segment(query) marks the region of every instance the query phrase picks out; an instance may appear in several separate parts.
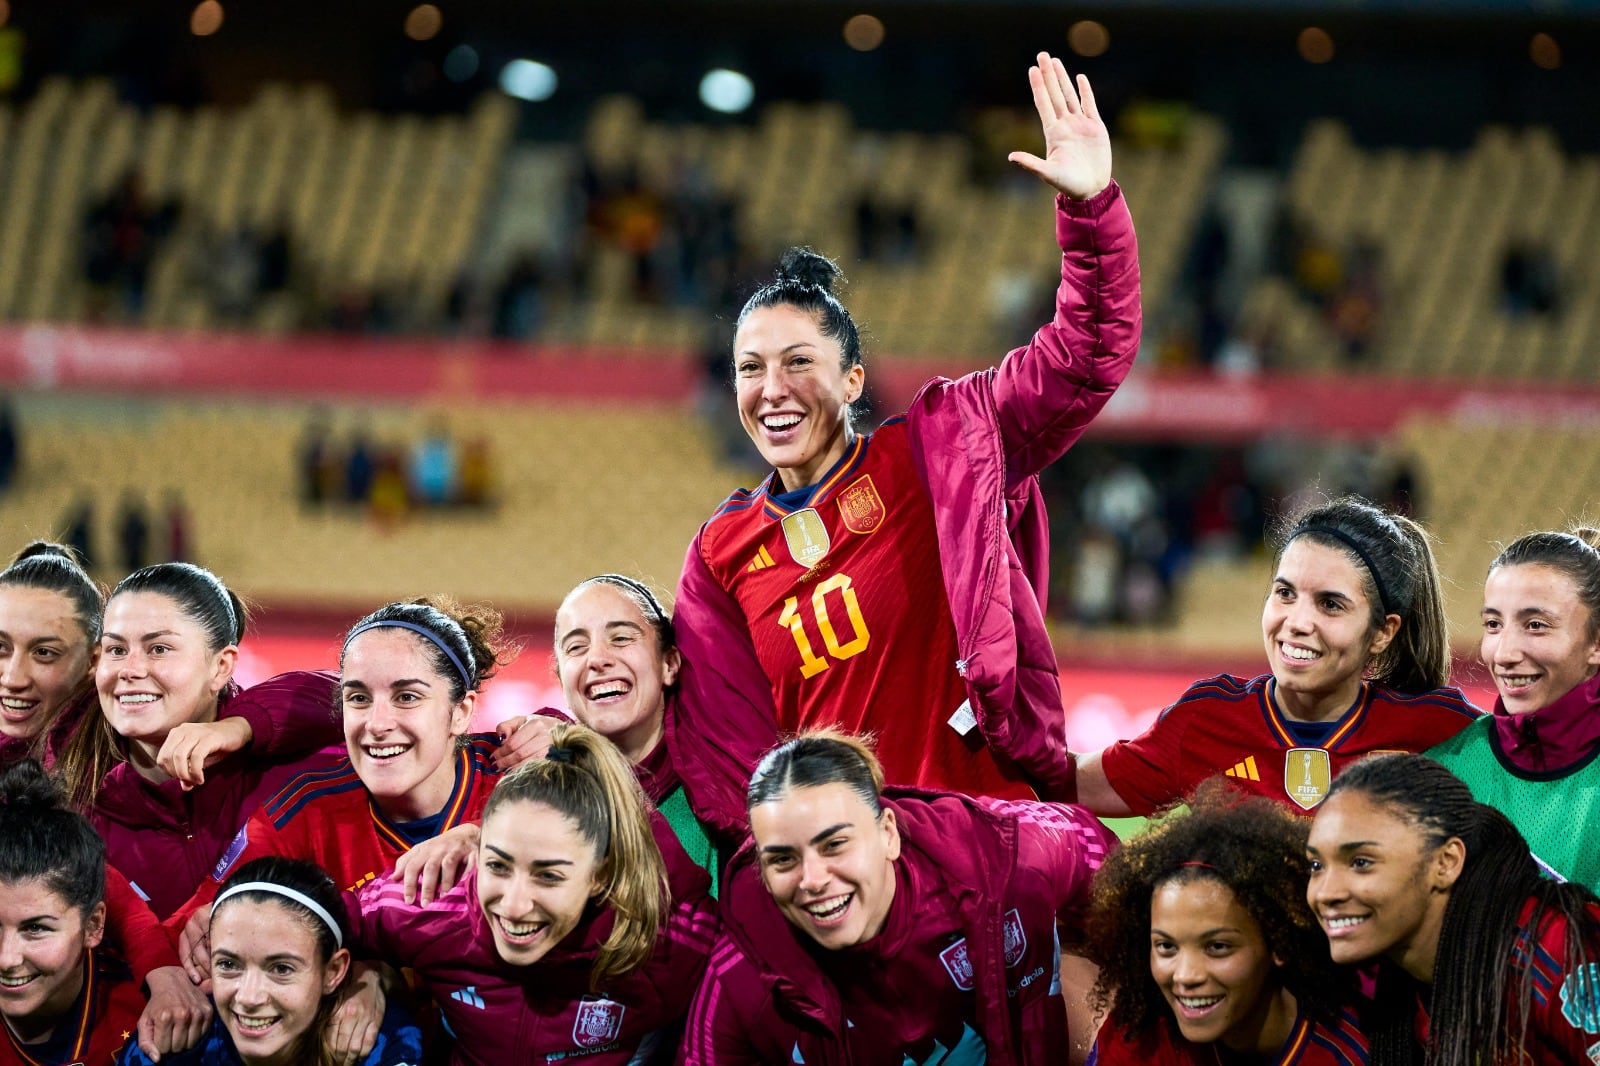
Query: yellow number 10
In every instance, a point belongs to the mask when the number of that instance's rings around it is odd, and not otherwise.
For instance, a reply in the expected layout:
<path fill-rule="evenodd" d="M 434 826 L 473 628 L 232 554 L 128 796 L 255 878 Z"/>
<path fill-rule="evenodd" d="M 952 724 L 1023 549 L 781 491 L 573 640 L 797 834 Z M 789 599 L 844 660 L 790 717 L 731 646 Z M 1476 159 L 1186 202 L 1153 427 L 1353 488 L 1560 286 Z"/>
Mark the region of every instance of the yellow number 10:
<path fill-rule="evenodd" d="M 845 574 L 837 574 L 816 587 L 811 597 L 811 606 L 828 655 L 833 659 L 845 660 L 867 649 L 870 637 L 851 579 Z M 801 618 L 797 597 L 791 596 L 786 601 L 778 623 L 789 629 L 794 638 L 802 660 L 801 672 L 804 679 L 828 669 L 829 661 L 816 655 Z M 829 617 L 826 599 L 829 593 L 839 591 L 851 626 L 852 639 L 842 644 Z"/>

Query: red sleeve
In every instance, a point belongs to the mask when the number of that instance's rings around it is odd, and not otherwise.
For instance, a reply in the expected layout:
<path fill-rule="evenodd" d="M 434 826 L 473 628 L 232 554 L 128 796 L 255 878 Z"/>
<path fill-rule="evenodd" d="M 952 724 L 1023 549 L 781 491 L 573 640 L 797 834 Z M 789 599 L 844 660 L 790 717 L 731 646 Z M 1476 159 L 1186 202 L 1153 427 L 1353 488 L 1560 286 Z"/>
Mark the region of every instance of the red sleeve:
<path fill-rule="evenodd" d="M 756 655 L 745 616 L 736 600 L 717 582 L 702 554 L 703 529 L 689 547 L 676 598 L 674 626 L 683 661 L 676 700 L 669 701 L 664 729 L 673 765 L 685 785 L 689 802 L 697 818 L 736 839 L 742 837 L 746 825 L 745 794 L 749 779 L 761 756 L 777 742 L 778 732 L 770 683 Z"/>
<path fill-rule="evenodd" d="M 127 960 L 136 981 L 141 985 L 152 970 L 180 964 L 173 940 L 169 939 L 160 921 L 119 870 L 108 863 L 106 869 L 107 925 L 121 950 L 120 954 Z"/>
<path fill-rule="evenodd" d="M 1185 761 L 1183 745 L 1190 712 L 1180 703 L 1166 709 L 1142 736 L 1137 738 L 1116 742 L 1101 751 L 1102 768 L 1111 786 L 1135 814 L 1148 815 L 1185 794 L 1188 784 L 1183 769 Z"/>
<path fill-rule="evenodd" d="M 175 942 L 190 918 L 198 910 L 214 900 L 222 884 L 232 872 L 251 860 L 266 856 L 310 857 L 313 853 L 309 846 L 298 846 L 285 840 L 285 834 L 276 829 L 264 811 L 257 810 L 235 836 L 216 864 L 210 876 L 201 879 L 193 895 L 162 923 Z"/>
<path fill-rule="evenodd" d="M 1013 486 L 1052 463 L 1076 441 L 1126 376 L 1137 352 L 1142 326 L 1139 264 L 1133 223 L 1119 186 L 1115 183 L 1085 202 L 1057 196 L 1057 240 L 1064 253 L 1054 319 L 1039 329 L 1029 344 L 1009 354 L 997 370 L 994 388 L 1009 477 Z"/>
<path fill-rule="evenodd" d="M 1211 1049 L 1206 1046 L 1204 1058 L 1197 1054 L 1185 1054 L 1168 1039 L 1163 1027 L 1156 1033 L 1133 1039 L 1125 1034 L 1120 1026 L 1109 1020 L 1099 1030 L 1090 1061 L 1091 1066 L 1184 1066 L 1211 1061 Z"/>
<path fill-rule="evenodd" d="M 1581 964 L 1571 970 L 1565 970 L 1567 921 L 1555 920 L 1546 924 L 1533 960 L 1534 989 L 1528 1044 L 1538 1046 L 1526 1048 L 1537 1061 L 1581 1063 L 1600 1061 L 1600 937 L 1591 939 Z M 1600 920 L 1600 905 L 1590 905 L 1591 926 Z M 1548 982 L 1541 980 L 1547 973 L 1551 978 Z"/>
<path fill-rule="evenodd" d="M 1078 805 L 1028 801 L 981 801 L 991 809 L 1016 820 L 1018 839 L 1018 868 L 1038 871 L 1053 896 L 1052 905 L 1058 920 L 1071 929 L 1080 931 L 1087 911 L 1092 878 L 1119 840 L 1087 809 Z"/>
<path fill-rule="evenodd" d="M 276 676 L 244 690 L 223 705 L 220 715 L 243 718 L 250 723 L 253 735 L 249 750 L 254 754 L 278 761 L 300 757 L 329 746 L 343 744 L 342 726 L 336 713 L 335 700 L 338 688 L 338 675 L 324 671 L 290 671 Z"/>
<path fill-rule="evenodd" d="M 714 946 L 703 979 L 690 1007 L 677 1059 L 678 1066 L 760 1066 L 770 1060 L 758 1045 L 756 1019 L 746 1017 L 740 1002 L 748 993 L 755 975 L 734 944 L 725 936 L 719 936 Z M 777 1023 L 776 1016 L 766 1021 Z"/>

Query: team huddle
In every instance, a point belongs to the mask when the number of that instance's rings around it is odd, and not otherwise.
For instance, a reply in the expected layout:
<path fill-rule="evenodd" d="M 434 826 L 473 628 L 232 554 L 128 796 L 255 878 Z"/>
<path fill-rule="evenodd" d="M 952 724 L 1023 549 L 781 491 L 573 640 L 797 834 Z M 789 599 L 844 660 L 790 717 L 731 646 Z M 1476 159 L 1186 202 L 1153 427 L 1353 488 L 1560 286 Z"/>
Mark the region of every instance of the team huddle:
<path fill-rule="evenodd" d="M 925 384 L 905 413 L 866 433 L 851 422 L 866 376 L 856 323 L 832 292 L 839 272 L 819 254 L 793 249 L 739 315 L 731 362 L 740 420 L 774 472 L 720 505 L 689 546 L 672 613 L 637 579 L 604 573 L 574 587 L 555 614 L 554 659 L 569 712 L 541 709 L 472 735 L 474 708 L 508 654 L 496 610 L 436 596 L 384 605 L 349 627 L 335 670 L 289 672 L 243 690 L 232 678 L 249 611 L 216 574 L 188 563 L 150 565 L 104 592 L 61 545 L 30 543 L 0 575 L 0 1063 L 398 1064 L 535 1062 L 741 1064 L 1267 1063 L 1306 1066 L 1600 1063 L 1600 533 L 1546 531 L 1514 539 L 1491 564 L 1483 596 L 1481 654 L 1499 694 L 1490 714 L 1453 689 L 1443 594 L 1426 530 L 1355 497 L 1321 502 L 1283 520 L 1262 614 L 1266 672 L 1198 680 L 1142 735 L 1091 753 L 1066 749 L 1059 670 L 1044 617 L 1048 534 L 1036 475 L 1073 445 L 1131 368 L 1141 329 L 1137 243 L 1089 82 L 1043 53 L 1028 73 L 1047 151 L 1010 158 L 1053 188 L 1062 270 L 1053 319 L 991 371 Z M 1122 844 L 1099 818 L 1150 814 L 1150 824 Z"/>

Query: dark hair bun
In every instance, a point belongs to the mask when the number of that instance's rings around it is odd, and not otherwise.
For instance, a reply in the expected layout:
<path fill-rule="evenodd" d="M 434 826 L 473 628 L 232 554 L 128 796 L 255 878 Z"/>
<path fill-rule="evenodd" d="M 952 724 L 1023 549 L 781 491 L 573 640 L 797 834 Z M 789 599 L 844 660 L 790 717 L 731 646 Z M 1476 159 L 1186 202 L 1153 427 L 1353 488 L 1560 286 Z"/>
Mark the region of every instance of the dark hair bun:
<path fill-rule="evenodd" d="M 20 562 L 26 559 L 36 557 L 57 557 L 76 565 L 82 565 L 72 548 L 62 544 L 43 540 L 35 540 L 24 547 L 13 559 L 13 563 Z"/>
<path fill-rule="evenodd" d="M 64 807 L 64 797 L 56 782 L 35 759 L 29 758 L 18 761 L 0 771 L 0 801 L 6 814 L 25 817 L 32 817 L 42 812 Z"/>
<path fill-rule="evenodd" d="M 778 277 L 780 281 L 789 280 L 804 285 L 814 286 L 831 294 L 835 282 L 843 279 L 843 274 L 833 261 L 805 247 L 792 247 L 783 254 L 779 264 Z"/>

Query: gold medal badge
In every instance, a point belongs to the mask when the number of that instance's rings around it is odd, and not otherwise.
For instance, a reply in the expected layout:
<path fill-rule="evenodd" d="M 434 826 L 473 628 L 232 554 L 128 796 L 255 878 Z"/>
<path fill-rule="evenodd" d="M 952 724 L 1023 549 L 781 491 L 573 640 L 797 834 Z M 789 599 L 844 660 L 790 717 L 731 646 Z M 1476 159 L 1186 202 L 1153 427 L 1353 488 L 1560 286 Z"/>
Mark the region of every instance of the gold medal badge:
<path fill-rule="evenodd" d="M 1309 811 L 1318 806 L 1327 796 L 1331 782 L 1331 758 L 1326 750 L 1318 748 L 1291 748 L 1285 755 L 1284 783 L 1285 791 L 1291 800 L 1303 809 Z"/>
<path fill-rule="evenodd" d="M 781 524 L 791 556 L 795 561 L 808 568 L 812 567 L 825 556 L 831 545 L 829 534 L 818 512 L 813 508 L 808 507 L 783 517 Z"/>

